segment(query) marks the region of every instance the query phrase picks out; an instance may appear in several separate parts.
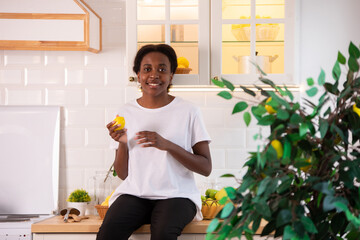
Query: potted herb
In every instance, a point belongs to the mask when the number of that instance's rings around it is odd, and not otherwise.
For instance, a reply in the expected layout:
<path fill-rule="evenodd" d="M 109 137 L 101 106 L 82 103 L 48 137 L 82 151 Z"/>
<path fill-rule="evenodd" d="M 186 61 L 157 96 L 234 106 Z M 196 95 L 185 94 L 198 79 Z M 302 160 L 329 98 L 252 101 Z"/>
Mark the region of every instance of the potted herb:
<path fill-rule="evenodd" d="M 307 109 L 294 100 L 293 94 L 284 86 L 277 86 L 262 73 L 260 80 L 273 90 L 267 92 L 263 87 L 255 86 L 264 97 L 262 101 L 250 107 L 247 102 L 241 101 L 235 104 L 233 113 L 244 112 L 244 121 L 248 125 L 254 117 L 258 125 L 270 127 L 271 133 L 264 141 L 263 146 L 259 146 L 257 151 L 250 153 L 250 157 L 245 165 L 248 169 L 238 188 L 229 187 L 225 189 L 230 200 L 208 227 L 207 239 L 228 239 L 245 235 L 247 239 L 252 239 L 253 234 L 258 230 L 262 220 L 266 222 L 262 235 L 274 235 L 285 240 L 360 239 L 360 101 L 359 48 L 351 42 L 348 49 L 349 53 L 348 60 L 340 51 L 329 78 L 322 69 L 316 81 L 308 77 L 306 93 L 309 99 L 303 99 Z M 222 80 L 212 80 L 217 86 L 228 89 L 217 94 L 226 99 L 234 98 L 234 85 L 223 78 Z M 239 86 L 248 94 L 255 97 L 256 93 L 249 88 Z M 225 203 L 227 196 L 220 200 Z M 236 177 L 228 174 L 223 177 Z"/>
<path fill-rule="evenodd" d="M 77 208 L 80 212 L 80 216 L 84 216 L 86 211 L 87 205 L 91 200 L 91 198 L 88 193 L 88 192 L 83 189 L 76 189 L 70 194 L 67 200 L 69 209 L 70 208 Z"/>

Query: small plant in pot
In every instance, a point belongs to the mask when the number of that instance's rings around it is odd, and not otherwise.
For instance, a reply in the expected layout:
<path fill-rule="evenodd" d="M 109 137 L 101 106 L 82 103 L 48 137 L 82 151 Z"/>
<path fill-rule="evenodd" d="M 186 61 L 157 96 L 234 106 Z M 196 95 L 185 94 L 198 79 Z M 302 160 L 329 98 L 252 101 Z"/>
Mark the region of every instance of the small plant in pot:
<path fill-rule="evenodd" d="M 69 209 L 70 208 L 77 208 L 80 212 L 80 216 L 84 216 L 85 214 L 86 209 L 87 205 L 91 200 L 91 198 L 87 191 L 86 191 L 83 189 L 76 189 L 70 194 L 67 200 Z"/>

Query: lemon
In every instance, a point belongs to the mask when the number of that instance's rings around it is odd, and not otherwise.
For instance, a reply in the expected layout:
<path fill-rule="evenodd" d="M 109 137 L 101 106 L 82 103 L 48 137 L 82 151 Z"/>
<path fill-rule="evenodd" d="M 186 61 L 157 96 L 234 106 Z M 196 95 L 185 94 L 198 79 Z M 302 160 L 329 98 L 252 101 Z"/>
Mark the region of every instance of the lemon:
<path fill-rule="evenodd" d="M 219 201 L 220 200 L 224 197 L 227 196 L 227 193 L 225 189 L 223 188 L 215 194 L 215 199 Z"/>
<path fill-rule="evenodd" d="M 277 112 L 273 107 L 267 104 L 265 104 L 265 108 L 269 114 L 273 114 Z M 270 96 L 266 101 L 266 103 L 270 102 L 272 99 Z"/>
<path fill-rule="evenodd" d="M 186 68 L 185 65 L 180 64 L 179 66 L 178 64 L 178 68 Z"/>
<path fill-rule="evenodd" d="M 355 103 L 353 106 L 353 110 L 360 118 L 360 108 L 357 107 Z"/>
<path fill-rule="evenodd" d="M 178 67 L 180 65 L 184 66 L 184 68 L 188 68 L 189 66 L 189 61 L 184 57 L 181 57 L 177 58 Z"/>
<path fill-rule="evenodd" d="M 115 131 L 123 129 L 125 126 L 125 121 L 124 117 L 119 117 L 121 116 L 116 115 L 116 118 L 112 121 L 116 121 L 115 122 L 113 126 L 115 125 L 119 125 L 121 126 L 116 129 L 115 130 Z"/>
<path fill-rule="evenodd" d="M 300 167 L 300 168 L 304 173 L 305 171 L 305 173 L 309 171 L 309 169 L 313 166 L 311 165 L 306 165 L 308 166 Z M 305 161 L 308 163 L 311 163 L 311 158 L 309 158 Z"/>
<path fill-rule="evenodd" d="M 283 155 L 283 147 L 280 141 L 276 139 L 271 141 L 271 146 L 276 150 L 277 154 L 277 158 L 280 159 Z"/>

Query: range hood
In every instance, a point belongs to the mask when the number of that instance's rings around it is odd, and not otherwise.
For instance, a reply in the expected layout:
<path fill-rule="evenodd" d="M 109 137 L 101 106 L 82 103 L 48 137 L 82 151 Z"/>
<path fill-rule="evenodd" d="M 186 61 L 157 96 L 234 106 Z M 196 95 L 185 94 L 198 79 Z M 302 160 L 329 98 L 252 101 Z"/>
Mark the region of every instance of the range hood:
<path fill-rule="evenodd" d="M 101 18 L 83 0 L 0 0 L 0 49 L 11 50 L 51 50 L 74 51 L 88 51 L 98 53 L 102 49 L 101 32 Z"/>

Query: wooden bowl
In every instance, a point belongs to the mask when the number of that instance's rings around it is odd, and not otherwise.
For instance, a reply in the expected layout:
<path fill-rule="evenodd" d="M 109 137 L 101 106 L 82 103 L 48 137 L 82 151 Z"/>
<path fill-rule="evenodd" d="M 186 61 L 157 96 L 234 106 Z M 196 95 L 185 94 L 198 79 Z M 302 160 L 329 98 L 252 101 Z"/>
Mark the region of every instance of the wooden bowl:
<path fill-rule="evenodd" d="M 201 211 L 204 219 L 209 220 L 215 218 L 216 215 L 221 211 L 224 206 L 224 205 L 215 204 L 209 205 L 211 206 L 204 204 L 206 205 L 202 205 Z"/>
<path fill-rule="evenodd" d="M 189 68 L 177 68 L 175 74 L 189 74 L 189 72 L 193 69 Z"/>
<path fill-rule="evenodd" d="M 109 207 L 107 206 L 95 205 L 95 209 L 96 208 L 99 215 L 101 219 L 105 219 L 104 218 Z"/>

